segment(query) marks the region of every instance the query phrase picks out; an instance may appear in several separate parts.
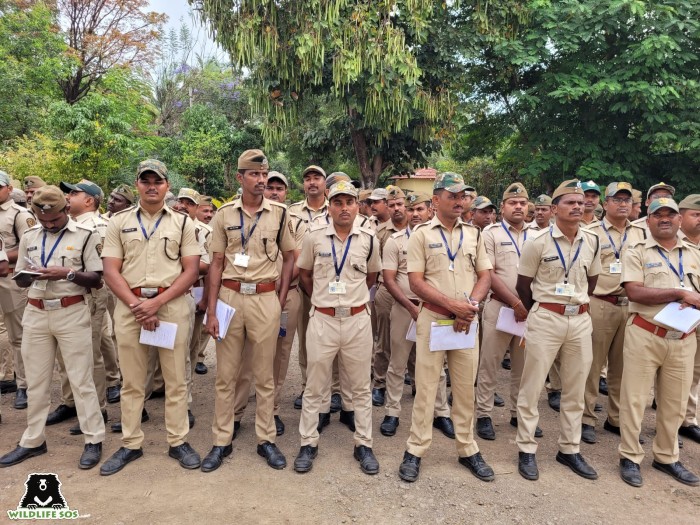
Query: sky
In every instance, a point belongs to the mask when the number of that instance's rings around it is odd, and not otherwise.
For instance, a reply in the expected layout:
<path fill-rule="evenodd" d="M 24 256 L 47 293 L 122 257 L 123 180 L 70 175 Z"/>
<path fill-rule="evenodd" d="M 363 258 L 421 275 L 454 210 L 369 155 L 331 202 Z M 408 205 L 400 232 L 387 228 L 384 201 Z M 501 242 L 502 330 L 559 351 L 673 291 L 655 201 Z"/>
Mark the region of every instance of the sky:
<path fill-rule="evenodd" d="M 207 29 L 201 25 L 198 21 L 191 19 L 189 15 L 190 7 L 187 0 L 150 0 L 150 6 L 151 10 L 165 14 L 169 17 L 165 30 L 166 32 L 172 29 L 178 30 L 181 25 L 181 20 L 190 27 L 193 36 L 200 42 L 199 49 L 207 51 L 207 54 L 215 52 L 216 47 L 213 41 L 209 37 Z M 217 53 L 223 55 L 223 53 L 220 49 Z"/>

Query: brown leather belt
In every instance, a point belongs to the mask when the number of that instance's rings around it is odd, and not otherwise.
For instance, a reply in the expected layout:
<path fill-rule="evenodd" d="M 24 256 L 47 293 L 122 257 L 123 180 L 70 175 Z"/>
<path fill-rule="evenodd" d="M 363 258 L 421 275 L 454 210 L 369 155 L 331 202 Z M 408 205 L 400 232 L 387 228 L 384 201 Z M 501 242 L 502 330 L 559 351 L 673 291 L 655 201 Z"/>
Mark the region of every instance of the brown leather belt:
<path fill-rule="evenodd" d="M 47 310 L 55 310 L 62 307 L 66 307 L 77 304 L 84 301 L 84 295 L 76 295 L 61 298 L 59 299 L 44 299 L 46 300 L 29 298 L 27 302 L 38 309 Z"/>
<path fill-rule="evenodd" d="M 455 314 L 443 307 L 432 303 L 424 302 L 423 307 L 435 313 L 446 316 L 450 317 L 452 319 L 456 318 Z"/>
<path fill-rule="evenodd" d="M 566 305 L 555 303 L 538 303 L 541 307 L 553 312 L 557 313 L 561 315 L 570 316 L 579 315 L 588 312 L 588 304 L 578 305 Z"/>
<path fill-rule="evenodd" d="M 136 288 L 131 288 L 132 293 L 138 297 L 148 298 L 152 298 L 156 296 L 161 294 L 169 288 L 167 287 L 140 287 Z"/>
<path fill-rule="evenodd" d="M 627 296 L 604 295 L 594 295 L 595 298 L 605 301 L 617 306 L 626 306 L 629 304 L 629 300 Z"/>
<path fill-rule="evenodd" d="M 315 307 L 315 311 L 319 312 L 332 317 L 350 317 L 358 314 L 366 310 L 366 306 L 364 305 L 346 308 L 320 307 Z"/>
<path fill-rule="evenodd" d="M 276 287 L 276 282 L 256 283 L 242 283 L 237 281 L 226 279 L 222 281 L 222 285 L 234 291 L 244 294 L 257 294 L 275 291 Z"/>
<path fill-rule="evenodd" d="M 633 324 L 655 335 L 664 339 L 681 340 L 695 333 L 695 329 L 691 333 L 686 333 L 679 331 L 668 330 L 644 319 L 636 313 L 632 324 Z"/>

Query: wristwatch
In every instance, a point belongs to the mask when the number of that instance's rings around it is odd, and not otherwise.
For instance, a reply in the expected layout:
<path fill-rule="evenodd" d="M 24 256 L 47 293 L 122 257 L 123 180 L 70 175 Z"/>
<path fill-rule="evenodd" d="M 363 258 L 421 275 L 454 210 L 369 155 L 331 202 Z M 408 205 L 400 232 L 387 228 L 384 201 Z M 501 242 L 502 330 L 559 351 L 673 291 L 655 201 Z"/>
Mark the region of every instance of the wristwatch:
<path fill-rule="evenodd" d="M 68 273 L 66 277 L 67 282 L 68 281 L 72 281 L 74 280 L 76 276 L 76 272 L 75 271 L 71 269 Z"/>

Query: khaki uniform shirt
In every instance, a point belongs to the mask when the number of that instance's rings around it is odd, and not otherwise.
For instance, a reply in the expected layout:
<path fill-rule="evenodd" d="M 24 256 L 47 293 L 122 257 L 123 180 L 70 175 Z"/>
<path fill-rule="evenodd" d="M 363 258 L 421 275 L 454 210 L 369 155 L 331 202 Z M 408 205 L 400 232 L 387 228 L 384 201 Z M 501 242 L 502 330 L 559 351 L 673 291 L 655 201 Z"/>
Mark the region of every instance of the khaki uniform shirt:
<path fill-rule="evenodd" d="M 108 221 L 104 219 L 95 211 L 87 212 L 75 217 L 74 221 L 97 231 L 103 243 L 105 238 L 108 224 Z"/>
<path fill-rule="evenodd" d="M 700 242 L 696 244 L 691 241 L 687 236 L 685 233 L 683 233 L 679 228 L 678 234 L 679 238 L 684 241 L 689 245 L 700 250 Z"/>
<path fill-rule="evenodd" d="M 466 300 L 472 292 L 476 279 L 476 272 L 493 269 L 483 244 L 483 237 L 479 229 L 458 219 L 457 223 L 451 232 L 442 224 L 437 215 L 431 220 L 415 227 L 409 241 L 407 271 L 423 273 L 425 282 L 451 299 L 458 300 Z M 450 261 L 448 256 L 447 245 L 454 255 L 454 271 L 450 270 Z M 463 236 L 462 246 L 458 249 L 461 231 Z M 441 230 L 448 244 L 446 245 L 441 234 Z"/>
<path fill-rule="evenodd" d="M 659 252 L 660 249 L 680 274 L 679 261 L 680 252 L 682 249 L 684 278 L 683 283 L 688 290 L 698 291 L 696 287 L 700 287 L 700 254 L 697 249 L 678 238 L 676 245 L 670 252 L 658 244 L 654 238 L 650 236 L 645 240 L 640 242 L 628 249 L 623 258 L 622 271 L 622 283 L 633 282 L 643 283 L 644 287 L 671 289 L 680 287 L 681 282 L 679 278 L 672 270 Z M 657 324 L 653 319 L 667 304 L 646 305 L 630 301 L 628 312 L 637 313 L 647 321 Z"/>
<path fill-rule="evenodd" d="M 4 242 L 1 236 L 0 239 L 0 262 L 5 261 L 9 261 L 9 260 L 4 248 Z"/>
<path fill-rule="evenodd" d="M 517 295 L 516 288 L 519 262 L 524 242 L 538 231 L 528 224 L 524 224 L 520 232 L 505 220 L 501 222 L 487 226 L 483 231 L 485 249 L 495 273 L 510 290 Z M 508 228 L 509 235 L 504 228 Z"/>
<path fill-rule="evenodd" d="M 196 239 L 193 221 L 184 214 L 174 211 L 166 205 L 152 216 L 138 205 L 124 210 L 114 215 L 109 222 L 102 256 L 117 258 L 123 261 L 121 272 L 130 288 L 145 287 L 169 287 L 183 271 L 181 257 L 200 256 L 200 249 Z M 144 230 L 150 235 L 149 241 L 145 237 L 137 217 L 139 211 Z M 152 230 L 160 219 L 157 229 Z"/>
<path fill-rule="evenodd" d="M 626 292 L 622 286 L 620 273 L 610 273 L 611 265 L 621 261 L 624 253 L 633 245 L 645 239 L 645 230 L 627 221 L 624 232 L 619 231 L 604 217 L 602 221 L 586 229 L 598 235 L 600 246 L 601 270 L 594 293 L 594 295 L 608 296 L 606 295 L 625 296 Z M 607 234 L 603 227 L 607 228 Z M 620 259 L 616 255 L 616 249 Z M 626 238 L 623 245 L 625 234 Z"/>
<path fill-rule="evenodd" d="M 583 218 L 580 222 L 580 227 L 585 228 L 591 228 L 595 226 L 600 222 L 598 218 L 594 216 L 592 220 L 588 223 L 583 220 Z"/>
<path fill-rule="evenodd" d="M 294 231 L 291 217 L 284 205 L 264 198 L 256 213 L 251 215 L 243 207 L 240 199 L 221 207 L 210 224 L 213 231 L 209 250 L 213 253 L 224 253 L 226 259 L 222 278 L 249 283 L 259 283 L 276 281 L 280 276 L 276 260 L 283 258 L 283 253 L 293 251 L 295 247 Z M 247 267 L 234 265 L 235 255 L 246 253 L 250 257 Z M 249 234 L 259 212 L 259 217 L 255 230 Z M 245 250 L 242 245 L 242 230 L 245 237 L 246 243 Z M 276 244 L 279 231 L 279 246 Z"/>
<path fill-rule="evenodd" d="M 195 232 L 198 244 L 200 248 L 201 261 L 206 264 L 210 264 L 209 245 L 212 231 L 210 227 L 197 219 L 194 219 Z"/>
<path fill-rule="evenodd" d="M 524 244 L 520 261 L 519 274 L 533 279 L 532 288 L 533 301 L 538 302 L 578 305 L 589 303 L 588 288 L 588 278 L 600 274 L 601 267 L 597 235 L 580 227 L 572 245 L 556 224 L 547 229 L 540 230 Z M 555 294 L 556 284 L 565 282 L 565 271 L 554 241 L 556 238 L 569 271 L 568 283 L 573 284 L 575 288 L 573 296 Z M 581 248 L 578 258 L 572 265 L 572 261 L 580 244 Z"/>
<path fill-rule="evenodd" d="M 327 225 L 332 223 L 332 219 L 328 213 L 324 213 L 317 216 L 309 223 L 306 221 L 308 228 L 320 225 Z M 367 228 L 375 230 L 371 225 L 372 224 L 370 219 L 358 213 L 354 220 L 354 226 L 362 228 Z"/>
<path fill-rule="evenodd" d="M 410 238 L 411 230 L 407 228 L 393 234 L 387 239 L 382 256 L 382 266 L 384 270 L 389 270 L 396 271 L 396 282 L 404 294 L 411 300 L 418 300 L 419 298 L 411 290 L 409 285 L 407 269 L 408 257 L 408 245 Z"/>
<path fill-rule="evenodd" d="M 327 214 L 328 204 L 328 200 L 324 198 L 324 203 L 321 208 L 314 210 L 308 204 L 308 200 L 306 200 L 289 205 L 289 213 L 300 217 L 307 225 L 312 222 L 318 216 Z"/>
<path fill-rule="evenodd" d="M 14 203 L 14 201 L 9 197 L 8 200 L 0 205 L 0 234 L 4 241 L 6 251 L 10 251 L 18 247 L 22 235 L 30 228 L 36 225 L 37 222 L 33 215 L 26 209 Z M 14 262 L 9 267 L 15 267 Z"/>
<path fill-rule="evenodd" d="M 301 250 L 304 238 L 307 232 L 307 222 L 306 224 L 300 216 L 293 216 L 291 217 L 294 234 L 295 246 L 295 250 Z M 277 268 L 281 276 L 283 262 L 280 257 L 277 262 Z M 290 282 L 290 287 L 298 285 L 299 280 L 298 277 Z"/>
<path fill-rule="evenodd" d="M 80 224 L 69 218 L 68 222 L 64 229 L 55 234 L 47 232 L 39 225 L 27 230 L 20 241 L 18 260 L 16 270 L 28 269 L 27 257 L 33 261 L 34 266 L 42 267 L 42 247 L 45 258 L 45 268 L 59 266 L 69 268 L 75 271 L 102 272 L 103 268 L 101 259 L 102 245 L 99 234 L 90 227 Z M 33 282 L 28 291 L 28 297 L 38 299 L 54 299 L 78 295 L 84 295 L 89 292 L 86 288 L 67 280 L 50 281 L 46 280 Z"/>
<path fill-rule="evenodd" d="M 381 262 L 378 243 L 372 230 L 368 228 L 359 228 L 355 225 L 345 241 L 341 242 L 332 223 L 326 226 L 313 226 L 304 239 L 301 252 L 297 262 L 298 268 L 312 271 L 314 285 L 310 302 L 316 307 L 354 307 L 367 304 L 370 298 L 366 280 L 367 274 L 381 271 Z M 339 280 L 346 283 L 346 294 L 329 294 L 329 284 L 337 278 L 332 252 L 331 242 L 335 246 L 337 266 L 341 264 L 347 244 L 351 243 L 347 255 L 339 276 Z"/>
<path fill-rule="evenodd" d="M 644 229 L 648 231 L 647 217 L 645 216 L 632 221 L 632 225 L 637 226 Z"/>

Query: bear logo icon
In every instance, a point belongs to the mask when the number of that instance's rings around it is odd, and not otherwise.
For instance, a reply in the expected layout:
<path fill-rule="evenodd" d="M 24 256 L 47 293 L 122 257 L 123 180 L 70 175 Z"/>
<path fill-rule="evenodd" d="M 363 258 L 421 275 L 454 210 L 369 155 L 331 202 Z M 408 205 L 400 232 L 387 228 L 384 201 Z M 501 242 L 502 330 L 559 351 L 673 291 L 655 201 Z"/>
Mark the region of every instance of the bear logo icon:
<path fill-rule="evenodd" d="M 25 483 L 25 492 L 17 508 L 38 509 L 42 508 L 65 509 L 69 508 L 62 494 L 60 489 L 61 483 L 56 474 L 50 473 L 31 473 Z"/>

